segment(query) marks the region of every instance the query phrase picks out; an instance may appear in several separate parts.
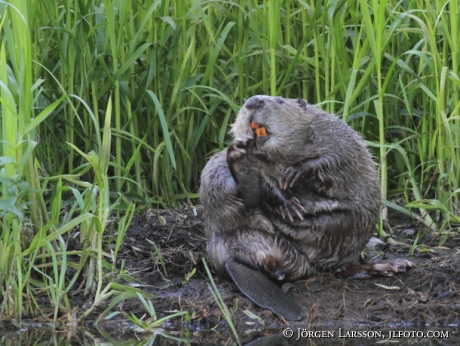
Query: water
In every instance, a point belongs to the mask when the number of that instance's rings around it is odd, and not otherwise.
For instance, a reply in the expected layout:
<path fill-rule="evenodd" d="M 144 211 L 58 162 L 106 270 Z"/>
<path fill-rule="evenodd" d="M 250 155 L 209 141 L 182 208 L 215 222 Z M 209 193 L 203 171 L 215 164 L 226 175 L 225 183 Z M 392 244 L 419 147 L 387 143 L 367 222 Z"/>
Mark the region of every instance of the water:
<path fill-rule="evenodd" d="M 58 346 L 128 345 L 236 345 L 230 331 L 215 331 L 211 330 L 203 331 L 193 331 L 187 330 L 173 331 L 160 328 L 148 333 L 136 331 L 134 327 L 127 324 L 110 323 L 101 325 L 97 328 L 89 326 L 74 328 L 64 328 L 53 331 L 48 324 L 24 323 L 20 330 L 0 323 L 0 346 L 32 345 L 37 346 Z M 376 345 L 460 345 L 460 333 L 457 325 L 448 326 L 441 328 L 419 327 L 413 326 L 397 326 L 393 329 L 380 329 L 373 327 L 317 327 L 313 329 L 287 327 L 280 331 L 264 331 L 242 332 L 240 336 L 241 344 L 250 346 L 303 345 L 357 345 L 361 346 Z"/>

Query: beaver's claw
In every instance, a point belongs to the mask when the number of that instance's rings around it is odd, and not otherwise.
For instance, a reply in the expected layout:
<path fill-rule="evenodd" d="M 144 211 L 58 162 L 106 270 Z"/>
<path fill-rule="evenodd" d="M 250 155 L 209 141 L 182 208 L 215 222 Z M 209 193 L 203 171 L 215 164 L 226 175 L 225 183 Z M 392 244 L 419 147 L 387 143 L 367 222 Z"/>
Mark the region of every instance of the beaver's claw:
<path fill-rule="evenodd" d="M 280 190 L 274 189 L 271 198 L 272 202 L 275 206 L 275 210 L 281 215 L 283 219 L 289 218 L 292 223 L 294 220 L 294 216 L 296 216 L 301 220 L 303 220 L 303 212 L 305 212 L 304 208 L 298 199 L 285 190 Z"/>
<path fill-rule="evenodd" d="M 279 185 L 281 189 L 286 190 L 286 189 L 294 186 L 301 177 L 302 177 L 303 173 L 299 166 L 298 165 L 294 165 L 288 167 L 284 169 L 280 178 L 279 179 Z"/>
<path fill-rule="evenodd" d="M 293 216 L 294 212 L 300 220 L 303 220 L 302 211 L 305 211 L 304 207 L 300 204 L 300 202 L 296 197 L 292 197 L 291 200 L 286 203 L 282 203 L 278 206 L 278 210 L 284 220 L 287 216 L 292 223 L 294 221 Z"/>

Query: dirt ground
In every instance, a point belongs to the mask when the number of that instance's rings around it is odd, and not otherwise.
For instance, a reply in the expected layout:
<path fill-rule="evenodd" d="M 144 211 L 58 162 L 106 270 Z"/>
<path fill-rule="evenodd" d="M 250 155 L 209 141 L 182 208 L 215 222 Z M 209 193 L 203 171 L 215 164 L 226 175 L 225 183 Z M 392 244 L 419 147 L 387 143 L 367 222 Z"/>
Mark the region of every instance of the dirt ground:
<path fill-rule="evenodd" d="M 281 288 L 303 307 L 304 319 L 294 322 L 286 321 L 257 306 L 239 292 L 230 280 L 212 276 L 225 303 L 230 310 L 242 345 L 368 345 L 397 343 L 401 345 L 419 343 L 426 345 L 460 345 L 460 336 L 458 332 L 460 309 L 460 234 L 456 233 L 442 246 L 429 235 L 421 236 L 418 242 L 423 250 L 410 255 L 408 247 L 384 244 L 367 250 L 367 263 L 402 257 L 416 263 L 415 267 L 402 274 L 368 280 L 344 280 L 331 273 L 326 273 L 293 283 L 285 283 Z M 131 324 L 117 317 L 108 322 L 100 323 L 98 332 L 91 329 L 92 319 L 87 319 L 87 327 L 83 334 L 73 333 L 71 337 L 60 334 L 73 345 L 91 345 L 101 338 L 113 344 L 128 340 L 137 340 L 139 345 L 179 345 L 181 339 L 192 345 L 231 345 L 235 343 L 232 333 L 210 291 L 209 282 L 202 261 L 205 256 L 206 243 L 203 227 L 202 208 L 198 206 L 179 210 L 150 210 L 134 218 L 118 256 L 118 269 L 123 261 L 125 270 L 139 281 L 137 287 L 157 297 L 152 301 L 159 318 L 180 311 L 188 311 L 192 319 L 177 318 L 164 324 L 156 333 L 167 333 L 169 339 L 153 334 L 141 334 L 136 332 Z M 409 244 L 413 243 L 417 234 L 428 233 L 423 226 L 413 224 L 411 220 L 392 215 L 390 221 L 393 239 Z M 119 303 L 113 310 L 124 311 L 142 318 L 146 311 L 137 298 Z M 81 305 L 89 299 L 73 295 L 72 306 Z M 281 332 L 291 327 L 293 334 L 289 339 Z M 99 315 L 107 305 L 102 305 L 93 317 Z M 433 331 L 437 333 L 434 338 L 424 337 Z M 353 331 L 364 331 L 369 334 L 352 334 Z"/>
<path fill-rule="evenodd" d="M 296 333 L 304 328 L 319 331 L 334 331 L 335 336 L 344 335 L 351 330 L 401 331 L 428 330 L 450 330 L 450 339 L 457 335 L 455 329 L 448 329 L 459 325 L 460 305 L 460 234 L 455 234 L 442 246 L 438 246 L 439 240 L 432 241 L 432 236 L 421 237 L 417 243 L 427 245 L 410 257 L 408 247 L 384 244 L 367 250 L 369 263 L 401 257 L 411 260 L 417 265 L 407 272 L 395 276 L 365 280 L 342 280 L 333 273 L 325 273 L 297 282 L 284 284 L 282 288 L 303 307 L 304 315 L 303 321 L 290 323 L 257 306 L 239 292 L 229 280 L 213 276 L 224 301 L 234 316 L 233 320 L 243 342 L 248 342 L 262 336 L 280 332 L 290 326 L 295 332 L 291 339 L 297 339 Z M 175 330 L 188 329 L 192 334 L 212 330 L 221 331 L 224 339 L 229 337 L 228 328 L 208 286 L 209 281 L 202 263 L 205 254 L 206 242 L 203 228 L 201 207 L 191 207 L 181 210 L 152 210 L 135 218 L 127 234 L 120 256 L 125 262 L 125 268 L 145 284 L 142 288 L 158 297 L 154 302 L 155 310 L 164 314 L 186 310 L 193 315 L 191 322 L 185 324 L 179 319 L 170 323 L 169 328 Z M 392 215 L 390 222 L 393 239 L 412 245 L 418 233 L 427 233 L 423 226 L 413 224 L 411 220 Z M 143 307 L 136 303 L 128 309 L 138 315 L 143 315 Z M 163 261 L 158 260 L 153 246 L 148 240 L 155 243 L 160 250 Z M 194 268 L 197 272 L 189 279 L 185 278 Z"/>

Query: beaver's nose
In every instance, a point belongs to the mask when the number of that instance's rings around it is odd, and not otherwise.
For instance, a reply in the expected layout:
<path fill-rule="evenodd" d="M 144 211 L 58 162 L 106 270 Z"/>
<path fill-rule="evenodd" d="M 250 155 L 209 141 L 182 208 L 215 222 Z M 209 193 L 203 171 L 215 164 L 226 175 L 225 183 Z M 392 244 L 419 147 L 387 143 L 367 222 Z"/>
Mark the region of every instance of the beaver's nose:
<path fill-rule="evenodd" d="M 259 108 L 263 106 L 265 102 L 264 101 L 261 97 L 257 96 L 254 96 L 250 98 L 245 102 L 245 107 L 249 109 L 254 109 Z"/>

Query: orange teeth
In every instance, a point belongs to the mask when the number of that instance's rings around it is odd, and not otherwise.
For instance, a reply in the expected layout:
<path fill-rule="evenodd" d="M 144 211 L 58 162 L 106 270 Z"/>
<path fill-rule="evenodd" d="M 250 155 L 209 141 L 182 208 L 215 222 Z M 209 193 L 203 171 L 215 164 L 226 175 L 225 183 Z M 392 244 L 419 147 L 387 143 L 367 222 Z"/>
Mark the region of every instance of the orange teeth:
<path fill-rule="evenodd" d="M 256 136 L 259 137 L 268 135 L 266 133 L 266 132 L 265 128 L 261 127 L 260 128 L 256 128 Z"/>
<path fill-rule="evenodd" d="M 252 129 L 254 129 L 257 137 L 266 136 L 266 131 L 264 127 L 258 127 L 260 126 L 252 121 L 251 121 L 250 125 Z"/>

